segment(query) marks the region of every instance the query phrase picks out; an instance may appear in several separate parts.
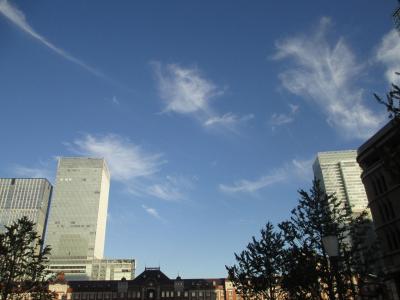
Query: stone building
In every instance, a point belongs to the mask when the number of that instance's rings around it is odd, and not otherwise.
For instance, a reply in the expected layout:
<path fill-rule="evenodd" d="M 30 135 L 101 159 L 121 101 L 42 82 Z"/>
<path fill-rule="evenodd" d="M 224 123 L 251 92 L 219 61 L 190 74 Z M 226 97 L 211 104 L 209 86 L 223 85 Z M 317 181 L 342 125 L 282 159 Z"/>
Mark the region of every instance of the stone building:
<path fill-rule="evenodd" d="M 393 299 L 399 299 L 398 296 L 400 289 L 400 121 L 394 119 L 381 129 L 358 149 L 358 155 L 357 159 L 362 169 L 362 180 L 365 186 L 369 204 L 373 219 L 376 233 L 381 242 L 382 248 L 386 279 L 389 290 L 393 291 Z"/>

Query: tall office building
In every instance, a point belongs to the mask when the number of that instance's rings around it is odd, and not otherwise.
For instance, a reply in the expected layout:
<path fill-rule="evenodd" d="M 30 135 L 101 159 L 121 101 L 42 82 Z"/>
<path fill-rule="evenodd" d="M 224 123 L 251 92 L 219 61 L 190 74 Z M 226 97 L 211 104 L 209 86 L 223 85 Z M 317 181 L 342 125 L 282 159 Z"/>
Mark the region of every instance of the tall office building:
<path fill-rule="evenodd" d="M 314 177 L 319 180 L 322 187 L 327 194 L 335 193 L 337 198 L 350 204 L 353 213 L 357 214 L 363 211 L 368 206 L 368 202 L 364 186 L 361 180 L 361 169 L 356 161 L 357 151 L 353 150 L 346 151 L 319 152 L 313 165 Z"/>
<path fill-rule="evenodd" d="M 25 216 L 30 220 L 35 223 L 35 229 L 40 236 L 44 237 L 46 227 L 46 223 L 48 208 L 52 191 L 52 185 L 47 179 L 41 178 L 0 178 L 0 230 L 4 230 L 4 226 L 9 226 L 22 217 Z"/>
<path fill-rule="evenodd" d="M 56 263 L 67 264 L 80 261 L 84 264 L 86 260 L 99 259 L 103 258 L 108 202 L 108 198 L 110 182 L 110 175 L 105 160 L 101 159 L 81 157 L 76 157 L 68 158 L 64 157 L 59 159 L 56 178 L 56 185 L 49 216 L 46 244 L 52 246 L 51 264 Z"/>

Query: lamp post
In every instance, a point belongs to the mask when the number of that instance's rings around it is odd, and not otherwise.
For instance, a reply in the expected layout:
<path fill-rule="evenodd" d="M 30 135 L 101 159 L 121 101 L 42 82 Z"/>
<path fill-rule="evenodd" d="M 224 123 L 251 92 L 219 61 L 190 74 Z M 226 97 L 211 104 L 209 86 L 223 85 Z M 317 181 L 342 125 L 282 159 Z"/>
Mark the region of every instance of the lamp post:
<path fill-rule="evenodd" d="M 341 285 L 341 281 L 338 270 L 339 247 L 338 239 L 336 235 L 328 235 L 330 236 L 326 236 L 322 237 L 322 240 L 323 246 L 327 254 L 328 254 L 330 263 L 332 267 L 334 276 L 336 283 L 336 291 L 340 300 L 343 300 Z"/>

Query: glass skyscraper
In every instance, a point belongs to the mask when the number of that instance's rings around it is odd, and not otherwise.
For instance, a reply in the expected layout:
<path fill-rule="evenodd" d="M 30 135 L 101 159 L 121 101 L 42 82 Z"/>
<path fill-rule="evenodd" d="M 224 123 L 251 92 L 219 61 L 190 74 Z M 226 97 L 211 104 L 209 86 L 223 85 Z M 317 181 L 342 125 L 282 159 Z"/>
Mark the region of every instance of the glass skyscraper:
<path fill-rule="evenodd" d="M 8 226 L 24 216 L 28 217 L 28 219 L 35 223 L 35 229 L 40 236 L 43 237 L 46 229 L 46 218 L 52 190 L 52 185 L 47 179 L 41 178 L 0 178 L 0 231 L 4 230 L 4 226 Z"/>
<path fill-rule="evenodd" d="M 49 216 L 46 244 L 52 246 L 51 260 L 51 264 L 55 263 L 63 265 L 81 261 L 83 266 L 88 260 L 99 259 L 103 258 L 105 240 L 105 236 L 110 180 L 110 175 L 106 163 L 104 159 L 81 157 L 64 157 L 59 159 L 56 178 L 56 185 Z"/>
<path fill-rule="evenodd" d="M 362 171 L 356 160 L 357 154 L 357 150 L 350 150 L 346 151 L 319 152 L 313 165 L 314 177 L 319 180 L 322 187 L 327 194 L 335 193 L 337 198 L 342 201 L 346 201 L 351 206 L 353 214 L 357 214 L 363 211 L 368 206 L 368 202 L 364 186 L 361 180 L 361 173 Z"/>

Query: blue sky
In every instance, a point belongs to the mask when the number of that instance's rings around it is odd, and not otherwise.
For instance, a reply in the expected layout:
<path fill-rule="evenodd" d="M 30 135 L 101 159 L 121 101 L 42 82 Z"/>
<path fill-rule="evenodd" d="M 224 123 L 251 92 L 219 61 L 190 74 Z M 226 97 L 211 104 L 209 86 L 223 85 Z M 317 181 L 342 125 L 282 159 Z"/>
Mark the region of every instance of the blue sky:
<path fill-rule="evenodd" d="M 234 1 L 10 1 L 0 0 L 0 111 L 1 145 L 0 176 L 45 176 L 53 181 L 57 156 L 84 155 L 107 158 L 112 177 L 105 251 L 107 258 L 137 258 L 139 272 L 146 266 L 160 266 L 170 277 L 226 277 L 224 265 L 234 263 L 233 253 L 240 251 L 268 220 L 277 223 L 288 217 L 297 200 L 297 189 L 309 187 L 312 179 L 311 163 L 318 151 L 355 149 L 386 122 L 385 110 L 373 100 L 372 92 L 385 93 L 396 69 L 400 71 L 400 37 L 393 30 L 391 14 L 398 1 Z"/>

